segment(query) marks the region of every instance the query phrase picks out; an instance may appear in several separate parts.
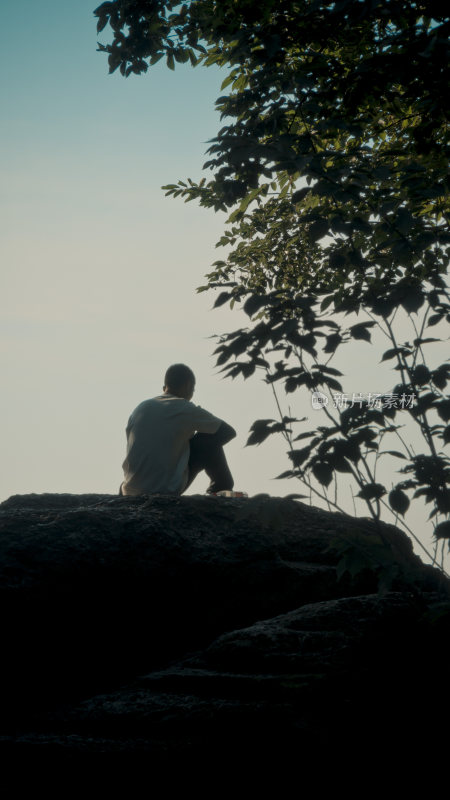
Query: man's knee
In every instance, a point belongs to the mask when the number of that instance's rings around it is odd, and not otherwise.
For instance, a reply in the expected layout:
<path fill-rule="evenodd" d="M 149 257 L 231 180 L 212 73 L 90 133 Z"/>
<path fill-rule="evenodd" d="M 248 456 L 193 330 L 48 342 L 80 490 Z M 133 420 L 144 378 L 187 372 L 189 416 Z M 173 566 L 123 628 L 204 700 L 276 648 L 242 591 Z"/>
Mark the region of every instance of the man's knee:
<path fill-rule="evenodd" d="M 231 426 L 224 422 L 223 421 L 214 435 L 213 433 L 213 437 L 215 437 L 215 441 L 220 444 L 223 445 L 227 443 L 237 436 L 236 431 Z"/>

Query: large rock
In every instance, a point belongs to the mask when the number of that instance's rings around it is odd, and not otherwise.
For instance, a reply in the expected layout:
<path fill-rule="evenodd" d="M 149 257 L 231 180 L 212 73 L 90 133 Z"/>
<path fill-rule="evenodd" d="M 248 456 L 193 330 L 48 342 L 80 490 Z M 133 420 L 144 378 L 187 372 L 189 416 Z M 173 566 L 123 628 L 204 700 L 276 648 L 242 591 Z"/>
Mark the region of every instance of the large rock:
<path fill-rule="evenodd" d="M 177 498 L 162 496 L 132 498 L 96 495 L 29 495 L 12 497 L 0 506 L 0 571 L 4 653 L 1 671 L 4 714 L 2 748 L 9 752 L 56 756 L 107 753 L 161 763 L 214 757 L 230 748 L 235 759 L 242 752 L 284 753 L 331 743 L 338 735 L 350 736 L 361 727 L 374 742 L 380 733 L 379 719 L 395 703 L 400 717 L 396 722 L 404 737 L 411 728 L 411 692 L 415 692 L 414 713 L 424 715 L 428 704 L 417 687 L 430 676 L 433 659 L 440 657 L 447 615 L 448 586 L 438 571 L 426 566 L 414 555 L 409 539 L 395 527 L 322 511 L 294 501 L 263 497 L 235 500 L 197 496 Z M 374 555 L 373 567 L 337 580 L 338 551 L 330 546 L 338 538 Z M 377 593 L 384 570 L 393 576 L 391 591 Z M 383 568 L 375 567 L 381 551 Z M 12 735 L 12 719 L 19 732 Z"/>

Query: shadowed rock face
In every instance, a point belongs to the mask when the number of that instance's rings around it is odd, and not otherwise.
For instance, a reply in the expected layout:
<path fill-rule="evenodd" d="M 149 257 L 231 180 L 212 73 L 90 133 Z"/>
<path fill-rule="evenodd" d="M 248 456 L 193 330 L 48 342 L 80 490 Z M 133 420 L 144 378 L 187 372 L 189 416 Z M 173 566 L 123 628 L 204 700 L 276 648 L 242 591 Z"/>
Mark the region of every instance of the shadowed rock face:
<path fill-rule="evenodd" d="M 124 497 L 97 495 L 23 495 L 10 498 L 0 506 L 0 587 L 3 615 L 2 706 L 4 710 L 0 749 L 17 758 L 79 758 L 101 754 L 156 765 L 220 759 L 225 751 L 237 759 L 250 752 L 280 757 L 347 738 L 354 744 L 386 735 L 406 741 L 420 714 L 433 725 L 433 713 L 422 691 L 442 650 L 448 614 L 437 614 L 446 608 L 448 588 L 436 570 L 426 566 L 413 554 L 409 539 L 396 528 L 323 511 L 294 501 L 263 497 L 244 499 L 152 496 Z M 336 577 L 337 553 L 329 546 L 336 537 L 358 533 L 366 543 L 382 541 L 399 569 L 390 591 L 379 595 L 376 569 L 362 571 L 355 579 Z"/>

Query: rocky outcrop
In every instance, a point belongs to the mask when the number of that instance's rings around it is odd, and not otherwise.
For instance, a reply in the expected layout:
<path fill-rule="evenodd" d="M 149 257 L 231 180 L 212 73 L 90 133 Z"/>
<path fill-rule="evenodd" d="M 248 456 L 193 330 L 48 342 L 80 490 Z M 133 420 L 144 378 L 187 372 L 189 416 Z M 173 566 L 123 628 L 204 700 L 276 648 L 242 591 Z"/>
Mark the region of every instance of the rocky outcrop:
<path fill-rule="evenodd" d="M 109 754 L 114 758 L 156 765 L 220 761 L 226 751 L 235 761 L 256 753 L 272 759 L 350 741 L 353 748 L 385 738 L 407 742 L 419 719 L 432 726 L 434 709 L 428 702 L 429 681 L 444 650 L 444 634 L 448 627 L 448 585 L 437 570 L 424 565 L 413 553 L 409 539 L 395 527 L 327 512 L 295 501 L 263 496 L 247 499 L 154 496 L 126 497 L 95 495 L 26 495 L 12 497 L 0 506 L 0 591 L 2 607 L 4 656 L 0 667 L 3 715 L 0 750 L 18 758 L 80 758 Z M 343 541 L 374 555 L 364 570 L 338 578 L 339 543 Z M 389 587 L 383 580 L 383 570 L 392 576 Z"/>

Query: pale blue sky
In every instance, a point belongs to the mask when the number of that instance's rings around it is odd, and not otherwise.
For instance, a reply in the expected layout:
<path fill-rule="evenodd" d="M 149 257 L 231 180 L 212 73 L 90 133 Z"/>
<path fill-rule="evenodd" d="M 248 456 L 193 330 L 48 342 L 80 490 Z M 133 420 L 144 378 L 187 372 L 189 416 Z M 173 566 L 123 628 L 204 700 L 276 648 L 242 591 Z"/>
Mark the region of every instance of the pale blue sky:
<path fill-rule="evenodd" d="M 282 438 L 273 437 L 260 447 L 244 448 L 250 425 L 255 419 L 277 417 L 271 391 L 255 377 L 246 382 L 223 380 L 214 367 L 212 335 L 245 325 L 247 317 L 226 307 L 212 311 L 213 294 L 196 292 L 212 262 L 224 252 L 213 248 L 223 229 L 226 216 L 166 197 L 160 187 L 181 178 L 201 178 L 207 142 L 222 125 L 214 107 L 224 75 L 220 70 L 177 66 L 173 73 L 161 62 L 144 77 L 108 76 L 106 56 L 96 51 L 96 27 L 91 0 L 3 0 L 0 38 L 2 113 L 0 163 L 3 190 L 1 200 L 0 352 L 2 443 L 0 499 L 29 492 L 117 492 L 122 476 L 121 464 L 125 455 L 125 426 L 130 412 L 142 400 L 160 393 L 165 367 L 180 360 L 190 365 L 198 377 L 195 401 L 236 427 L 239 436 L 226 448 L 237 488 L 252 494 L 263 492 L 281 496 L 304 489 L 295 482 L 272 478 L 289 467 Z M 389 391 L 397 378 L 388 365 L 377 366 L 382 350 L 358 343 L 335 364 L 348 375 L 343 388 L 348 392 Z M 306 393 L 287 396 L 294 414 L 311 417 L 305 425 L 315 427 L 322 412 L 313 411 Z M 431 528 L 425 526 L 426 512 L 413 512 L 413 528 L 431 550 Z M 348 511 L 353 508 L 344 477 L 339 496 Z M 204 492 L 208 482 L 203 476 L 190 488 L 190 493 Z M 446 355 L 444 344 L 433 360 L 439 364 Z M 366 506 L 359 501 L 358 514 L 367 515 Z M 107 28 L 100 37 L 108 41 Z M 391 469 L 389 479 L 399 479 Z"/>

